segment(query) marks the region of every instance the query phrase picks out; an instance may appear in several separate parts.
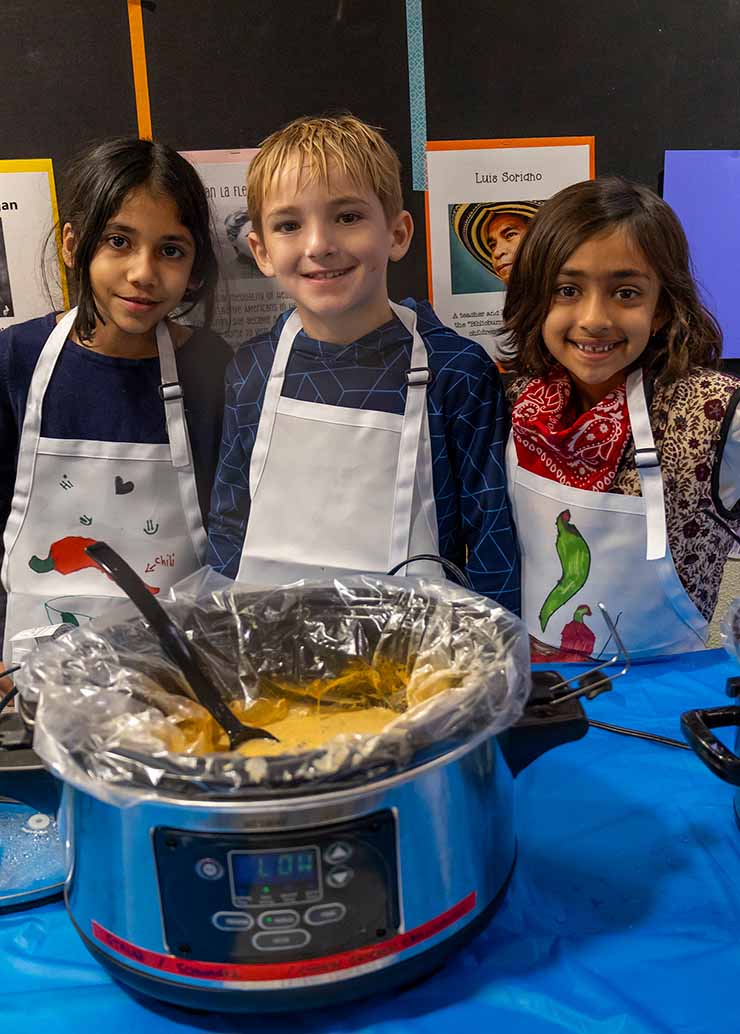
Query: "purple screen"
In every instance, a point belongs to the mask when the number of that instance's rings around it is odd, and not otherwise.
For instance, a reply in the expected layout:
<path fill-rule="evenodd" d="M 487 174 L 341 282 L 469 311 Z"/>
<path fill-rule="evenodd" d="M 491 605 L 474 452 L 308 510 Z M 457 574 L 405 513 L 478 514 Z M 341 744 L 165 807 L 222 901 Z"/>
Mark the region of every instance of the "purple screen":
<path fill-rule="evenodd" d="M 673 208 L 681 220 L 689 241 L 696 276 L 705 303 L 718 319 L 724 335 L 723 355 L 727 358 L 740 358 L 740 310 L 738 306 L 738 272 L 740 268 L 740 151 L 716 150 L 705 151 L 686 150 L 665 152 L 664 198 Z"/>

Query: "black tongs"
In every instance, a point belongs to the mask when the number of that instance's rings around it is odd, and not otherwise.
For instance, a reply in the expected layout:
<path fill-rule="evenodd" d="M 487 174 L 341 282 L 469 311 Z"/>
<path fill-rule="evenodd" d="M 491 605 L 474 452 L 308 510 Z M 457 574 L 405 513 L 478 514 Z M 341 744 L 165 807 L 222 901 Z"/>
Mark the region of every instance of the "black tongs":
<path fill-rule="evenodd" d="M 116 551 L 105 542 L 97 541 L 85 549 L 86 554 L 119 586 L 150 624 L 167 656 L 181 671 L 192 692 L 194 699 L 203 706 L 226 733 L 232 750 L 250 739 L 269 739 L 277 742 L 278 738 L 265 729 L 244 725 L 233 713 L 203 671 L 197 652 L 184 633 L 171 619 L 149 590 L 144 582 Z"/>

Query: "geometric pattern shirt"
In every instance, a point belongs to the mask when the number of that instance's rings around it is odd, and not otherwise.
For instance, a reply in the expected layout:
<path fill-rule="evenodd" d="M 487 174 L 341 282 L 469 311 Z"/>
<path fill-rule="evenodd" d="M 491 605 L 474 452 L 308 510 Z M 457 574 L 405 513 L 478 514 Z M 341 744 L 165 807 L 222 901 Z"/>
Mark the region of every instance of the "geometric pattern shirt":
<path fill-rule="evenodd" d="M 417 311 L 417 327 L 425 343 L 432 380 L 427 386 L 427 406 L 440 554 L 464 569 L 475 590 L 518 614 L 520 607 L 518 551 L 507 497 L 504 456 L 509 424 L 503 387 L 496 367 L 480 347 L 441 324 L 428 303 L 402 302 Z M 290 399 L 403 415 L 406 396 L 406 372 L 411 364 L 411 336 L 395 315 L 391 321 L 349 345 L 337 345 L 309 338 L 302 331 L 295 337 L 281 394 Z M 223 436 L 209 519 L 209 563 L 218 571 L 233 579 L 237 574 L 250 511 L 249 469 L 266 387 L 282 326 L 290 313 L 284 313 L 271 330 L 242 345 L 227 369 Z"/>

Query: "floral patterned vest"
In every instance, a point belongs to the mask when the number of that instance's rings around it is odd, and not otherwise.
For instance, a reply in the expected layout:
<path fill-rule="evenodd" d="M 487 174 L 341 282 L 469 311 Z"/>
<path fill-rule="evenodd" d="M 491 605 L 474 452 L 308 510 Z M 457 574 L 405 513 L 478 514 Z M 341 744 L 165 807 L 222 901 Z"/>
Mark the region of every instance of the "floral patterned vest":
<path fill-rule="evenodd" d="M 740 388 L 740 379 L 712 370 L 697 369 L 678 381 L 668 385 L 656 384 L 650 406 L 651 423 L 663 475 L 668 539 L 676 570 L 688 595 L 705 618 L 711 621 L 726 560 L 735 541 L 702 510 L 709 508 L 718 511 L 712 491 L 713 467 L 721 461 L 720 449 L 724 418 L 735 392 Z M 611 492 L 635 496 L 641 495 L 639 477 L 634 460 L 634 443 L 630 438 Z M 514 404 L 529 378 L 517 377 L 508 382 L 506 392 L 510 405 Z"/>

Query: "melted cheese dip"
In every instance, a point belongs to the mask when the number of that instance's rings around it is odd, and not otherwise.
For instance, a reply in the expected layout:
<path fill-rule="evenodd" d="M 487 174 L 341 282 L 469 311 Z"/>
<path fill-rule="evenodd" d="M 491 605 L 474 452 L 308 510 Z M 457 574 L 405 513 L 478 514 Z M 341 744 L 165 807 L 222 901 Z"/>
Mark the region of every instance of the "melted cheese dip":
<path fill-rule="evenodd" d="M 244 756 L 274 756 L 283 754 L 298 753 L 322 747 L 339 734 L 353 734 L 372 735 L 379 734 L 393 720 L 400 716 L 395 712 L 382 706 L 354 710 L 296 705 L 289 707 L 286 717 L 262 726 L 278 738 L 279 742 L 262 739 L 250 740 L 240 746 L 237 751 Z"/>

